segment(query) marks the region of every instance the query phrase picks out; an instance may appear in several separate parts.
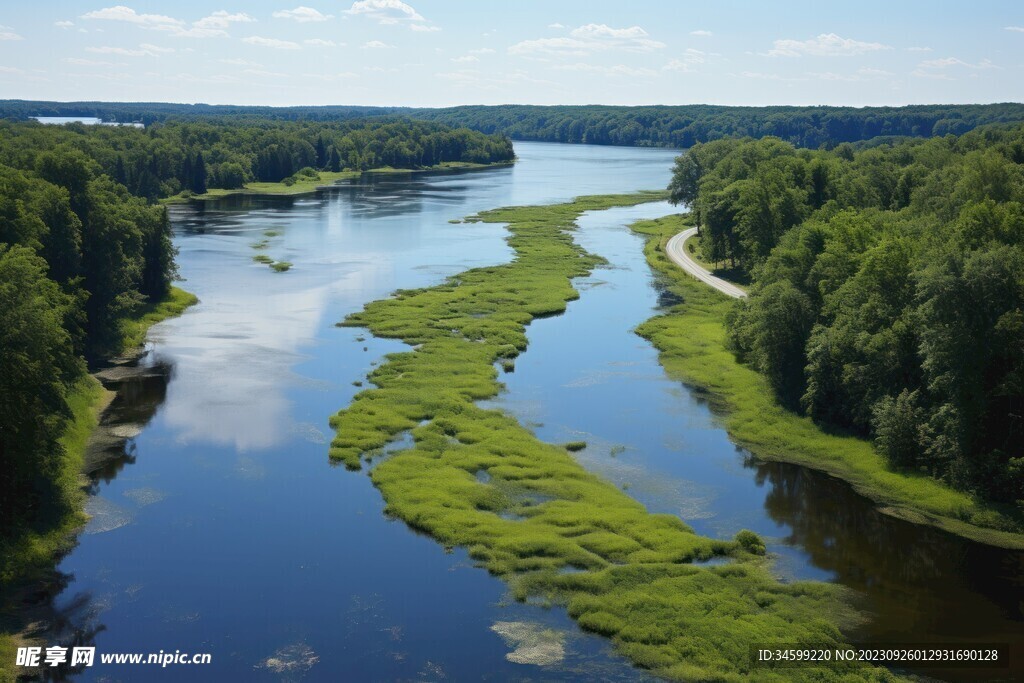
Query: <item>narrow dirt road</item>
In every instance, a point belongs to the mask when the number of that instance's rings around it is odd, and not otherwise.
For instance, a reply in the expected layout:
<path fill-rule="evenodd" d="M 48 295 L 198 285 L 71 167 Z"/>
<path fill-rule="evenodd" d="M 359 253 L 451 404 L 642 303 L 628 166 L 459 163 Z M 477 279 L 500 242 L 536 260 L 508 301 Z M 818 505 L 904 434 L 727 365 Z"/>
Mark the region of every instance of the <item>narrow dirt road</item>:
<path fill-rule="evenodd" d="M 667 254 L 671 260 L 689 274 L 713 287 L 723 293 L 734 298 L 743 298 L 748 295 L 743 289 L 718 277 L 712 275 L 709 271 L 693 260 L 684 247 L 685 240 L 697 233 L 697 228 L 693 227 L 681 232 L 670 238 L 665 247 Z"/>

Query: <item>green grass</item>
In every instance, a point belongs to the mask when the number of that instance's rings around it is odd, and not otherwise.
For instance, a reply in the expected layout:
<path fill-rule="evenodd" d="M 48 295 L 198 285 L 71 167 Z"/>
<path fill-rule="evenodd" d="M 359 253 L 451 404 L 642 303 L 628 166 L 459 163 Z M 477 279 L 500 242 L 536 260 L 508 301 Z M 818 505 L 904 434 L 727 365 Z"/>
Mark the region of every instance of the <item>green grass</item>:
<path fill-rule="evenodd" d="M 725 315 L 733 300 L 688 276 L 665 256 L 664 245 L 668 238 L 685 228 L 686 217 L 674 216 L 652 221 L 642 221 L 632 229 L 649 237 L 645 250 L 650 265 L 665 276 L 673 290 L 684 301 L 665 314 L 651 319 L 638 328 L 638 334 L 650 340 L 659 351 L 662 364 L 672 377 L 707 392 L 732 438 L 761 458 L 795 463 L 817 469 L 849 482 L 858 492 L 875 501 L 884 512 L 910 521 L 929 524 L 978 541 L 1010 548 L 1024 548 L 1024 535 L 1019 534 L 1020 521 L 976 499 L 927 476 L 889 471 L 868 440 L 826 433 L 809 419 L 785 410 L 776 402 L 765 378 L 737 360 L 726 347 Z"/>
<path fill-rule="evenodd" d="M 100 413 L 112 396 L 94 377 L 86 375 L 66 397 L 72 413 L 60 442 L 64 450 L 55 489 L 55 497 L 48 512 L 49 519 L 43 520 L 34 528 L 23 528 L 0 538 L 0 584 L 4 592 L 14 596 L 23 586 L 52 569 L 55 561 L 75 545 L 75 533 L 86 520 L 82 507 L 84 497 L 81 473 L 84 464 L 86 447 L 89 436 L 98 423 Z M 14 666 L 16 649 L 20 646 L 41 644 L 27 642 L 22 633 L 28 626 L 20 613 L 0 613 L 0 683 L 12 683 L 18 678 Z M 6 598 L 0 607 L 7 609 Z"/>
<path fill-rule="evenodd" d="M 259 254 L 252 257 L 253 261 L 261 264 L 268 265 L 274 263 L 274 259 L 269 256 L 265 254 Z"/>
<path fill-rule="evenodd" d="M 285 261 L 279 261 L 269 264 L 270 268 L 277 272 L 286 272 L 291 268 L 293 264 L 289 262 Z"/>
<path fill-rule="evenodd" d="M 133 316 L 122 321 L 121 326 L 124 341 L 122 349 L 126 350 L 141 346 L 150 327 L 166 319 L 180 315 L 188 308 L 199 302 L 196 296 L 177 287 L 171 287 L 170 293 L 163 300 L 146 304 Z"/>
<path fill-rule="evenodd" d="M 584 450 L 587 446 L 587 443 L 584 441 L 574 441 L 563 444 L 563 447 L 567 450 L 571 452 L 576 452 Z"/>
<path fill-rule="evenodd" d="M 336 431 L 329 456 L 354 471 L 406 431 L 412 434 L 414 445 L 376 463 L 369 475 L 386 502 L 386 511 L 449 547 L 464 546 L 475 561 L 508 582 L 515 598 L 565 606 L 584 629 L 605 635 L 636 664 L 671 679 L 739 681 L 750 675 L 749 648 L 753 644 L 776 642 L 842 643 L 841 629 L 857 619 L 842 587 L 814 582 L 781 583 L 773 577 L 749 531 L 737 541 L 701 537 L 675 516 L 651 513 L 612 484 L 587 471 L 561 446 L 541 442 L 508 414 L 476 405 L 501 391 L 496 362 L 514 358 L 527 348 L 526 326 L 536 317 L 560 313 L 578 296 L 571 279 L 588 275 L 603 259 L 581 249 L 573 240 L 574 221 L 582 212 L 662 199 L 663 193 L 586 197 L 565 204 L 500 209 L 479 214 L 473 220 L 508 224 L 508 241 L 516 255 L 511 263 L 465 271 L 432 288 L 399 291 L 392 298 L 371 303 L 339 325 L 366 327 L 377 336 L 403 340 L 414 349 L 389 355 L 369 376 L 373 386 L 358 393 L 349 406 L 330 419 Z M 782 675 L 758 671 L 761 680 L 885 680 L 891 675 L 880 670 L 828 671 L 795 668 Z M 726 565 L 700 566 L 693 562 L 725 554 L 735 559 Z"/>

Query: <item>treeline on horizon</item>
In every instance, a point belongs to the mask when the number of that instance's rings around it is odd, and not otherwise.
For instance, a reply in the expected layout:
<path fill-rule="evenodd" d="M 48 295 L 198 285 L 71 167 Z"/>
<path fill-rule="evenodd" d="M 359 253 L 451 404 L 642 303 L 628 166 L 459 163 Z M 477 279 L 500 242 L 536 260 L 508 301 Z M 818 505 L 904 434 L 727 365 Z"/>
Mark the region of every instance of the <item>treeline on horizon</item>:
<path fill-rule="evenodd" d="M 154 201 L 186 191 L 205 192 L 208 187 L 239 187 L 250 180 L 280 181 L 308 168 L 335 170 L 389 166 L 412 168 L 450 161 L 493 162 L 514 158 L 509 139 L 429 122 L 384 120 L 331 123 L 272 122 L 247 119 L 156 123 L 146 129 L 75 124 L 58 126 L 29 122 L 0 121 L 0 519 L 0 558 L 7 562 L 29 535 L 57 527 L 72 510 L 78 471 L 68 471 L 68 455 L 60 444 L 72 417 L 71 406 L 91 364 L 122 351 L 132 318 L 169 295 L 176 270 L 167 210 Z M 0 585 L 9 579 L 7 566 L 1 566 Z"/>
<path fill-rule="evenodd" d="M 738 302 L 726 321 L 731 343 L 738 355 L 765 375 L 781 403 L 826 427 L 870 437 L 891 468 L 928 474 L 1024 513 L 1024 125 L 988 127 L 957 137 L 839 146 L 831 151 L 800 150 L 777 138 L 716 141 L 694 147 L 677 160 L 671 187 L 673 201 L 690 204 L 700 229 L 699 248 L 704 259 L 730 267 L 753 279 L 749 298 Z"/>
<path fill-rule="evenodd" d="M 453 129 L 438 123 L 397 119 L 353 120 L 332 123 L 271 121 L 251 117 L 160 121 L 144 128 L 74 124 L 52 126 L 29 122 L 0 122 L 0 144 L 5 155 L 16 157 L 50 145 L 78 150 L 99 165 L 97 170 L 128 188 L 133 195 L 153 200 L 183 193 L 203 194 L 210 188 L 237 189 L 249 182 L 284 182 L 309 169 L 326 171 L 363 170 L 382 167 L 425 168 L 448 162 L 494 163 L 514 159 L 511 142 L 501 135 L 486 135 L 466 129 Z"/>
<path fill-rule="evenodd" d="M 22 119 L 34 116 L 89 116 L 111 121 L 153 123 L 170 119 L 258 117 L 265 120 L 318 122 L 347 120 L 364 117 L 401 116 L 434 121 L 457 127 L 465 127 L 488 134 L 500 134 L 519 140 L 611 145 L 683 147 L 727 137 L 778 137 L 799 147 L 818 148 L 888 136 L 928 137 L 963 134 L 981 125 L 1024 121 L 1024 104 L 1010 103 L 975 105 L 915 105 L 900 107 L 857 107 L 791 106 L 737 107 L 711 105 L 643 106 L 634 107 L 597 105 L 574 106 L 476 105 L 440 108 L 337 106 L 306 106 L 282 107 L 158 103 L 50 102 L 0 100 L 0 117 Z"/>

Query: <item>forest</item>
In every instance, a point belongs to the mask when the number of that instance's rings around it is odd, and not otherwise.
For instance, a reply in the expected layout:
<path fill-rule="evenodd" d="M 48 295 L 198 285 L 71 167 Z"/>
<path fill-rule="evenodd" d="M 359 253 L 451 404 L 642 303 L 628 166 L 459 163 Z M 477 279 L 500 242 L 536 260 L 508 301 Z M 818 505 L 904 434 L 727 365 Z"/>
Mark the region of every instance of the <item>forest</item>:
<path fill-rule="evenodd" d="M 778 137 L 796 146 L 809 148 L 828 147 L 885 136 L 930 137 L 964 133 L 984 124 L 1019 122 L 1024 116 L 1024 105 L 1017 103 L 974 105 L 919 105 L 899 107 L 836 107 L 800 106 L 736 107 L 708 105 L 654 106 L 531 106 L 527 105 L 465 106 L 442 108 L 362 107 L 350 106 L 285 107 L 153 103 L 45 102 L 0 100 L 0 117 L 23 119 L 33 116 L 62 116 L 95 117 L 110 121 L 151 123 L 172 119 L 179 120 L 256 117 L 268 121 L 339 122 L 357 118 L 400 116 L 423 119 L 491 134 L 502 134 L 516 140 L 637 146 L 685 147 L 725 137 Z"/>
<path fill-rule="evenodd" d="M 750 297 L 738 302 L 727 319 L 730 340 L 738 356 L 765 375 L 781 403 L 827 428 L 870 438 L 891 468 L 935 476 L 956 488 L 1017 509 L 1024 507 L 1024 161 L 1024 125 L 988 127 L 958 136 L 838 145 L 833 150 L 801 150 L 779 138 L 723 140 L 697 145 L 677 159 L 670 191 L 674 202 L 689 204 L 700 228 L 700 256 L 751 279 Z"/>
<path fill-rule="evenodd" d="M 448 128 L 436 123 L 377 120 L 326 124 L 251 121 L 169 122 L 142 128 L 77 125 L 54 126 L 30 122 L 0 122 L 0 484 L 0 515 L 5 521 L 0 553 L 3 558 L 25 530 L 47 528 L 73 508 L 75 472 L 68 491 L 68 458 L 60 441 L 69 425 L 72 400 L 90 366 L 123 350 L 131 318 L 169 295 L 176 272 L 167 210 L 154 201 L 186 191 L 201 195 L 210 187 L 240 187 L 249 180 L 281 181 L 306 168 L 329 170 L 432 166 L 445 161 L 487 162 L 512 160 L 512 147 L 507 138 Z"/>
<path fill-rule="evenodd" d="M 39 149 L 54 148 L 89 159 L 96 171 L 127 187 L 132 194 L 152 201 L 182 193 L 203 194 L 210 188 L 236 189 L 251 181 L 284 182 L 308 169 L 329 171 L 364 170 L 381 167 L 422 168 L 455 161 L 479 163 L 508 162 L 515 156 L 508 138 L 419 121 L 404 121 L 391 118 L 324 123 L 266 121 L 249 118 L 172 120 L 142 128 L 72 124 L 56 127 L 30 123 L 0 123 L 0 159 L 10 159 L 26 167 Z"/>

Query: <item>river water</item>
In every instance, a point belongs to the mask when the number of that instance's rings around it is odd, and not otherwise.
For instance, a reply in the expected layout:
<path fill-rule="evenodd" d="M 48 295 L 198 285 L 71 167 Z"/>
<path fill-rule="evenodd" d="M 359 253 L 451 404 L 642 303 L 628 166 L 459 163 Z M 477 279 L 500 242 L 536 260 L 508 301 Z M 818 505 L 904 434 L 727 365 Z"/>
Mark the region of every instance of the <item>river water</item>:
<path fill-rule="evenodd" d="M 375 363 L 404 345 L 333 325 L 347 314 L 400 288 L 428 286 L 468 267 L 505 262 L 510 256 L 501 225 L 449 223 L 480 210 L 508 205 L 555 202 L 578 195 L 665 187 L 674 152 L 663 150 L 518 143 L 515 167 L 460 174 L 379 176 L 303 198 L 235 198 L 171 210 L 183 284 L 202 301 L 181 317 L 158 325 L 150 333 L 145 375 L 129 383 L 111 412 L 114 455 L 97 468 L 88 508 L 94 518 L 59 568 L 69 582 L 54 604 L 69 632 L 101 653 L 209 652 L 213 664 L 162 669 L 95 665 L 78 674 L 84 680 L 639 680 L 644 676 L 614 654 L 604 640 L 581 633 L 561 610 L 511 603 L 500 580 L 383 515 L 383 503 L 365 475 L 328 464 L 329 416 L 347 404 Z M 709 409 L 695 394 L 664 376 L 654 350 L 631 330 L 669 300 L 642 258 L 642 241 L 623 227 L 635 219 L 669 214 L 673 207 L 657 203 L 584 215 L 577 239 L 612 263 L 578 283 L 582 295 L 563 316 L 533 322 L 529 348 L 503 380 L 509 389 L 491 403 L 510 411 L 546 441 L 587 440 L 581 462 L 624 486 L 653 511 L 676 513 L 702 533 L 725 538 L 746 527 L 767 537 L 779 577 L 834 580 L 856 589 L 870 618 L 857 636 L 864 639 L 982 638 L 1021 641 L 1023 555 L 989 549 L 881 516 L 840 482 L 790 466 L 758 463 L 731 444 Z M 295 264 L 280 274 L 251 259 L 259 253 Z M 536 662 L 534 642 L 559 643 Z"/>

